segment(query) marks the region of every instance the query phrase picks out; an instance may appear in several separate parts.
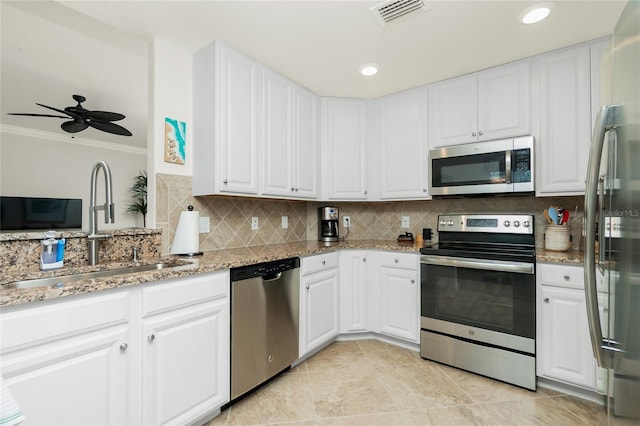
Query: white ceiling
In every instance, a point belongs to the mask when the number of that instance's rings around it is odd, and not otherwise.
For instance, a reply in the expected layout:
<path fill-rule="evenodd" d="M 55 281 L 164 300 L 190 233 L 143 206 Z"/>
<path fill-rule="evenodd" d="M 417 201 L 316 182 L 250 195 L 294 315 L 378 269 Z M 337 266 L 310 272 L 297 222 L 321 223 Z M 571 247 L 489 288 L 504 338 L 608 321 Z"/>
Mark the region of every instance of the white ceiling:
<path fill-rule="evenodd" d="M 187 1 L 72 1 L 8 3 L 16 8 L 15 13 L 28 13 L 59 25 L 58 31 L 78 32 L 91 37 L 102 48 L 111 43 L 133 66 L 146 59 L 143 42 L 156 37 L 168 41 L 188 51 L 195 51 L 213 40 L 221 40 L 322 96 L 373 98 L 519 59 L 610 34 L 625 2 L 612 0 L 590 1 L 557 1 L 549 19 L 527 27 L 517 21 L 518 14 L 536 1 L 430 1 L 431 10 L 383 28 L 368 10 L 380 1 Z M 16 62 L 12 56 L 28 50 L 46 57 L 47 47 L 56 51 L 75 52 L 77 57 L 57 63 L 55 57 L 47 57 L 50 66 L 28 71 L 28 78 L 48 79 L 47 73 L 55 73 L 50 81 L 64 80 L 64 66 L 88 60 L 95 66 L 101 55 L 76 49 L 73 41 L 52 46 L 46 44 L 51 35 L 42 33 L 39 28 L 11 29 L 22 33 L 5 51 L 5 14 L 3 9 L 2 94 L 3 112 L 9 112 L 6 108 L 27 107 L 36 112 L 33 102 L 60 104 L 70 98 L 70 82 L 55 86 L 56 96 L 48 95 L 46 86 L 31 91 L 23 104 L 5 102 L 5 62 Z M 87 98 L 86 108 L 113 110 L 127 114 L 127 127 L 146 132 L 146 102 L 142 108 L 137 98 L 127 101 L 126 97 L 147 95 L 139 90 L 138 71 L 129 76 L 119 68 L 128 64 L 112 64 L 106 76 L 94 66 L 92 71 L 85 71 L 87 82 L 81 89 Z M 374 62 L 380 65 L 380 72 L 374 77 L 365 78 L 356 73 L 360 64 Z M 18 84 L 23 70 L 13 69 L 11 85 Z M 27 89 L 16 87 L 10 92 L 11 97 L 27 93 Z M 135 109 L 124 112 L 125 106 Z M 4 113 L 1 122 L 8 122 Z"/>

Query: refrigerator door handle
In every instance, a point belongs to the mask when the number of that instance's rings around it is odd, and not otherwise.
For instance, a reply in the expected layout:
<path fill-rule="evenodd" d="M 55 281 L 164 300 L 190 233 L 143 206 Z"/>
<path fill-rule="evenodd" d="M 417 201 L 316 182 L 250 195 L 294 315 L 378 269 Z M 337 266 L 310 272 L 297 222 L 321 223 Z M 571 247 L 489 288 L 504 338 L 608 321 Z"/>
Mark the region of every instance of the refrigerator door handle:
<path fill-rule="evenodd" d="M 599 172 L 604 143 L 607 132 L 614 129 L 613 124 L 617 105 L 602 106 L 597 116 L 589 158 L 585 192 L 585 221 L 584 225 L 585 233 L 584 260 L 585 290 L 588 321 L 593 352 L 598 365 L 604 368 L 610 368 L 610 358 L 606 353 L 603 347 L 603 336 L 600 324 L 600 317 L 598 307 L 598 298 L 596 280 L 595 237 L 596 216 L 602 207 L 598 205 Z M 605 250 L 605 247 L 600 247 L 600 250 Z M 599 232 L 606 232 L 602 228 Z"/>

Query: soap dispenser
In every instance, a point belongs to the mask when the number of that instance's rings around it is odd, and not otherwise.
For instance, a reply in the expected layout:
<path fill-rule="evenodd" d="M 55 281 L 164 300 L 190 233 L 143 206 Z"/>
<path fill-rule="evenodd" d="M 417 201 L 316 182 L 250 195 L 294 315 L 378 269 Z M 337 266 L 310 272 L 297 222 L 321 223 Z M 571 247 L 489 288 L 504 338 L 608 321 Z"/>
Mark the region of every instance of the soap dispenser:
<path fill-rule="evenodd" d="M 63 258 L 65 241 L 64 239 L 58 240 L 55 238 L 56 234 L 55 231 L 49 231 L 44 234 L 45 239 L 41 243 L 41 249 L 40 264 L 41 270 L 45 270 L 61 268 L 63 265 Z"/>

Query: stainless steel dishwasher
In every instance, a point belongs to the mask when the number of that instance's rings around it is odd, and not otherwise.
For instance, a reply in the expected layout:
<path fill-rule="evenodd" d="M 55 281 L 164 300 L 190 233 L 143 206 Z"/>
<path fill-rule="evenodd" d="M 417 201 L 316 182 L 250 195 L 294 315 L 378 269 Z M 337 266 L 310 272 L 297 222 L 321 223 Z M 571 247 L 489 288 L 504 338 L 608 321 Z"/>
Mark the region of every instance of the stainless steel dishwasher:
<path fill-rule="evenodd" d="M 245 267 L 231 269 L 231 397 L 232 401 L 289 367 L 298 358 L 299 294 L 300 277 L 299 273 L 300 261 L 298 257 L 283 260 L 257 264 Z"/>

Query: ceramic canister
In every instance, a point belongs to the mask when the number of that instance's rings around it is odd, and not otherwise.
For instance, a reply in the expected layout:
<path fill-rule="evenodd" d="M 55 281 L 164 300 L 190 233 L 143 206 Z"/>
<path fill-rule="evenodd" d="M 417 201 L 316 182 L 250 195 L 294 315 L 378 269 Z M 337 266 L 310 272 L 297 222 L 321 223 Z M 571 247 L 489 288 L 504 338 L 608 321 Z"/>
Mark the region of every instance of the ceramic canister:
<path fill-rule="evenodd" d="M 571 239 L 570 226 L 566 225 L 548 225 L 545 232 L 545 236 L 544 240 L 545 244 L 545 249 L 555 251 L 567 251 L 571 249 Z"/>

